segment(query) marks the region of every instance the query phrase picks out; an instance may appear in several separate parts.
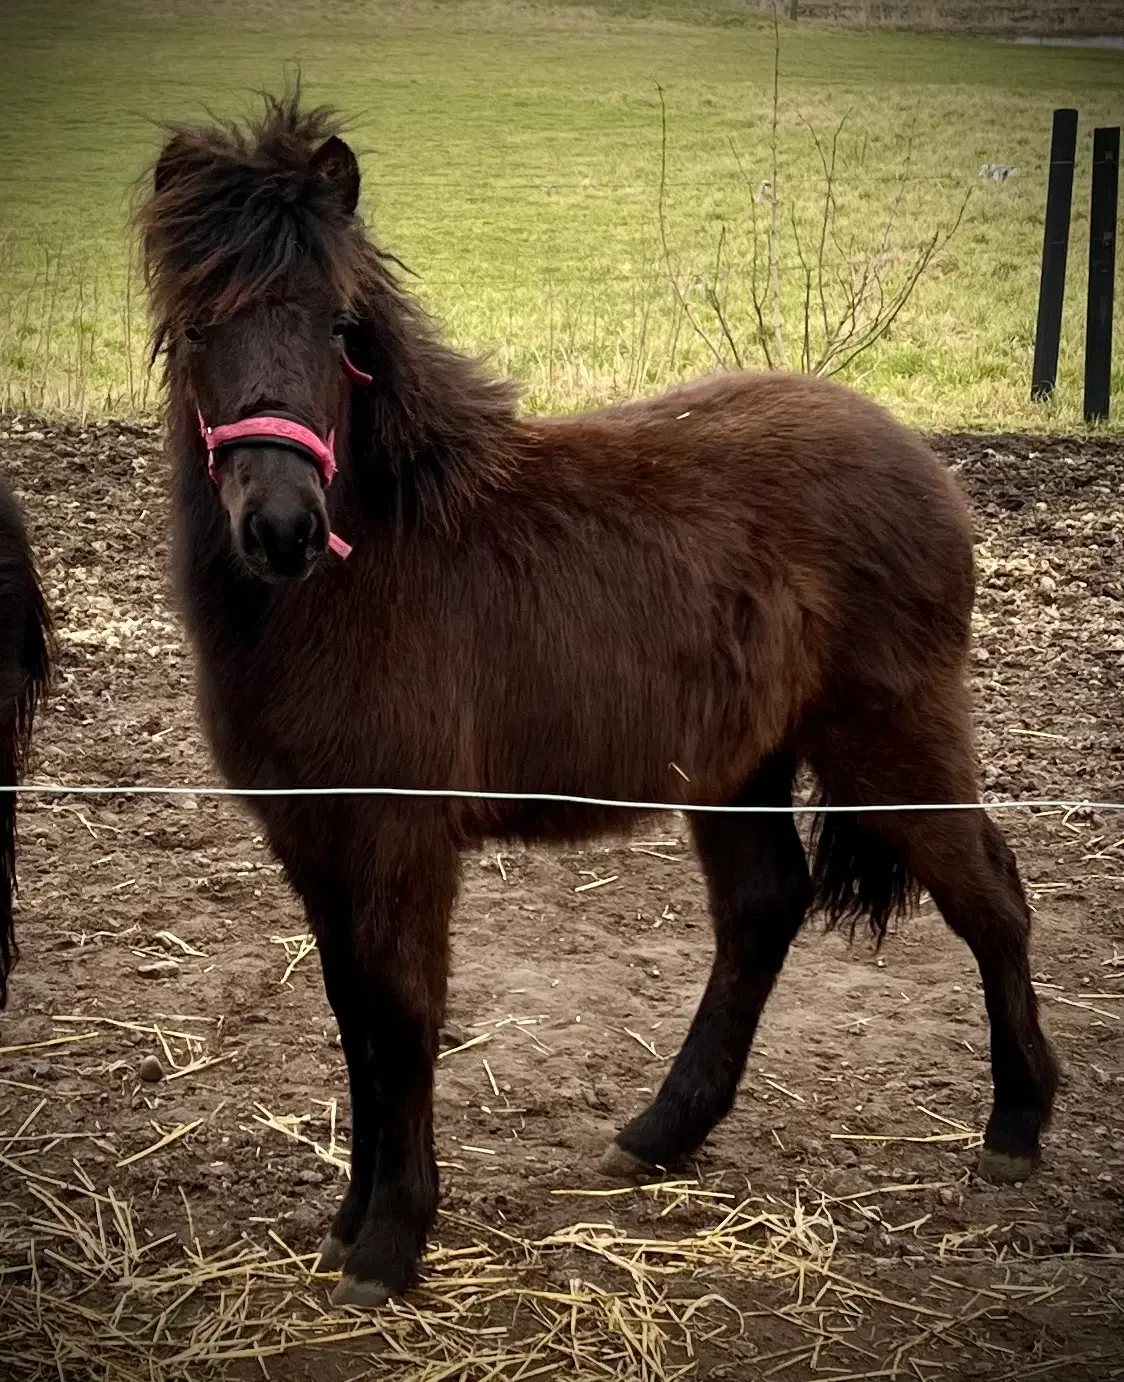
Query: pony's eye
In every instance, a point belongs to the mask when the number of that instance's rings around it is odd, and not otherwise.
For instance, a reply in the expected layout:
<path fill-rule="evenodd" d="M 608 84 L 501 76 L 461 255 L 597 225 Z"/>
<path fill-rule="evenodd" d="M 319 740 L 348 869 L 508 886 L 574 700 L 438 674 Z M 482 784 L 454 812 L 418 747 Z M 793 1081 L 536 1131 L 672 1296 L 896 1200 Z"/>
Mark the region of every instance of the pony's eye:
<path fill-rule="evenodd" d="M 198 348 L 203 346 L 204 342 L 204 336 L 202 331 L 196 326 L 190 325 L 184 328 L 184 338 L 187 344 L 193 348 Z"/>

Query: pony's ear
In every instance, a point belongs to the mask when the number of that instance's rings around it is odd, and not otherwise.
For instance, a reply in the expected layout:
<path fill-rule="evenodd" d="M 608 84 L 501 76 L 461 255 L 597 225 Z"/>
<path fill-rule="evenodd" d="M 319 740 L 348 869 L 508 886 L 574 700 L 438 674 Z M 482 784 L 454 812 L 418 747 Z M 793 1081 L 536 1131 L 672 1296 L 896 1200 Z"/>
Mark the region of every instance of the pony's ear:
<path fill-rule="evenodd" d="M 162 193 L 171 183 L 184 164 L 187 147 L 187 141 L 182 134 L 174 134 L 166 143 L 155 166 L 153 178 L 154 189 L 157 194 Z"/>
<path fill-rule="evenodd" d="M 313 154 L 310 161 L 310 167 L 326 184 L 349 215 L 357 207 L 360 185 L 360 169 L 354 153 L 347 143 L 337 136 L 333 135 L 326 139 Z"/>

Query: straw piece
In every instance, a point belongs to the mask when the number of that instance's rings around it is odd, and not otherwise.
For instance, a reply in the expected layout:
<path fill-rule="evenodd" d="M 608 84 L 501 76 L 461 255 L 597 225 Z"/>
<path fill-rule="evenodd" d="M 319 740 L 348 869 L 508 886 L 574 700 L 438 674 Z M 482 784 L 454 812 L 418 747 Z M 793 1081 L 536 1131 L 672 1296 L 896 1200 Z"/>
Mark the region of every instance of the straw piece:
<path fill-rule="evenodd" d="M 648 1041 L 636 1032 L 626 1027 L 627 1028 L 623 1028 L 624 1033 L 639 1044 L 650 1054 L 657 1059 L 661 1060 L 666 1059 L 660 1055 L 652 1043 Z"/>
<path fill-rule="evenodd" d="M 103 1034 L 96 1032 L 85 1033 L 85 1034 L 63 1037 L 59 1037 L 41 1041 L 0 1047 L 0 1057 L 27 1051 L 40 1050 L 82 1043 L 96 1039 Z"/>
<path fill-rule="evenodd" d="M 238 1052 L 229 1052 L 217 1056 L 202 1058 L 186 1066 L 176 1069 L 165 1075 L 165 1083 L 197 1073 L 201 1070 L 235 1058 Z"/>
<path fill-rule="evenodd" d="M 439 1051 L 437 1059 L 441 1060 L 491 1040 L 493 1034 L 489 1032 L 483 1032 L 451 1048 Z"/>
<path fill-rule="evenodd" d="M 926 1135 L 868 1134 L 830 1133 L 829 1138 L 834 1141 L 874 1143 L 904 1143 L 931 1144 L 964 1142 L 971 1146 L 981 1146 L 984 1139 L 981 1132 L 965 1131 Z"/>
<path fill-rule="evenodd" d="M 609 885 L 619 880 L 619 875 L 614 874 L 601 878 L 596 878 L 584 884 L 578 885 L 574 888 L 574 893 L 582 893 Z"/>
<path fill-rule="evenodd" d="M 183 1124 L 160 1137 L 157 1142 L 146 1148 L 120 1160 L 116 1164 L 118 1168 L 122 1168 L 153 1155 L 201 1126 L 203 1119 L 197 1119 L 190 1123 Z"/>
<path fill-rule="evenodd" d="M 168 930 L 163 930 L 155 933 L 154 939 L 164 941 L 179 948 L 185 955 L 201 958 L 208 958 L 205 954 Z"/>
<path fill-rule="evenodd" d="M 9 1151 L 13 1142 L 20 1140 L 45 1106 L 47 1101 L 45 1096 L 43 1097 L 17 1129 L 15 1134 L 10 1136 L 0 1149 L 4 1153 Z"/>

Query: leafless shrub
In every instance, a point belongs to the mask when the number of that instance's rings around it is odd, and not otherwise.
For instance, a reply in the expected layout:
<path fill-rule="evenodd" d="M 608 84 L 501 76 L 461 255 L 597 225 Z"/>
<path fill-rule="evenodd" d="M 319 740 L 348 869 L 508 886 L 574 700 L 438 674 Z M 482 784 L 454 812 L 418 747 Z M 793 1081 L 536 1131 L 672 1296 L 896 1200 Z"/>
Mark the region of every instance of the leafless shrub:
<path fill-rule="evenodd" d="M 726 225 L 720 227 L 713 264 L 708 273 L 684 275 L 676 263 L 667 228 L 667 112 L 663 89 L 658 87 L 661 115 L 661 156 L 658 213 L 665 272 L 682 315 L 720 366 L 744 368 L 756 357 L 769 369 L 794 369 L 827 376 L 841 372 L 886 336 L 906 306 L 923 276 L 960 227 L 971 193 L 970 187 L 946 219 L 904 253 L 895 243 L 912 166 L 912 133 L 896 181 L 896 190 L 878 231 L 861 239 L 845 231 L 838 204 L 840 141 L 849 117 L 845 113 L 827 141 L 804 119 L 820 164 L 815 235 L 802 232 L 795 202 L 783 200 L 779 161 L 780 27 L 774 10 L 774 54 L 768 178 L 756 180 L 732 143 L 733 158 L 748 196 L 749 248 L 748 263 L 732 263 Z M 750 322 L 730 305 L 730 278 L 741 278 L 748 300 Z M 782 278 L 798 283 L 797 294 L 782 291 Z"/>

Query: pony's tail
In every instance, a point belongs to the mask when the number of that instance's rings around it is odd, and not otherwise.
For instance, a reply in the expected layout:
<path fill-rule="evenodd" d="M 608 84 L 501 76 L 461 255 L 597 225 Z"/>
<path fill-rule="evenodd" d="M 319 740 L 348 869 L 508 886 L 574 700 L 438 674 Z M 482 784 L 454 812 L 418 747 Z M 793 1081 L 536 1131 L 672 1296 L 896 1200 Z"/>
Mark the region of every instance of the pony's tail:
<path fill-rule="evenodd" d="M 852 941 L 858 923 L 866 918 L 878 948 L 884 939 L 890 922 L 911 912 L 920 900 L 920 885 L 912 875 L 902 854 L 885 838 L 865 825 L 863 816 L 837 810 L 814 817 L 810 846 L 815 904 L 824 914 L 829 928 L 848 927 Z M 820 791 L 819 805 L 831 805 L 829 793 Z"/>
<path fill-rule="evenodd" d="M 16 664 L 7 703 L 0 707 L 0 1010 L 6 1006 L 9 978 L 19 956 L 14 934 L 12 903 L 16 889 L 17 797 L 14 789 L 27 765 L 37 709 L 49 685 L 56 647 L 53 623 L 39 577 L 29 552 L 22 559 L 26 610 L 16 649 Z"/>

